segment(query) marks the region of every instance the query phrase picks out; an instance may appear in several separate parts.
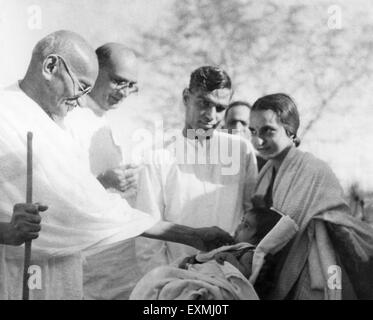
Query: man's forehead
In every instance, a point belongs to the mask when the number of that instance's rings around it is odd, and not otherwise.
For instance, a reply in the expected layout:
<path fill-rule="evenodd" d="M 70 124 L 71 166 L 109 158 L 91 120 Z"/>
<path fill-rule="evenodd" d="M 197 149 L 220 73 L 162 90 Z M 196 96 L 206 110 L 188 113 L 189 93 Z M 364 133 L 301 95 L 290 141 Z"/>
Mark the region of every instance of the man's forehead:
<path fill-rule="evenodd" d="M 232 94 L 232 90 L 227 88 L 223 88 L 221 89 L 216 89 L 212 91 L 199 91 L 198 96 L 202 97 L 216 104 L 224 105 L 228 105 L 230 102 Z"/>
<path fill-rule="evenodd" d="M 227 112 L 227 116 L 233 117 L 238 118 L 236 117 L 242 118 L 249 119 L 250 114 L 250 110 L 247 106 L 243 105 L 238 105 L 231 107 Z"/>
<path fill-rule="evenodd" d="M 98 73 L 98 63 L 94 56 L 90 57 L 81 55 L 81 56 L 74 57 L 66 56 L 68 57 L 63 57 L 71 70 L 79 79 L 89 84 L 89 85 L 93 85 L 97 77 Z"/>
<path fill-rule="evenodd" d="M 132 81 L 137 81 L 138 73 L 137 63 L 136 59 L 130 56 L 131 57 L 114 57 L 116 56 L 112 57 L 110 62 L 108 66 L 108 70 L 111 75 Z"/>
<path fill-rule="evenodd" d="M 96 80 L 98 74 L 97 69 L 89 68 L 78 68 L 70 67 L 72 70 L 69 72 L 73 72 L 74 76 L 81 82 L 88 86 L 93 86 Z"/>

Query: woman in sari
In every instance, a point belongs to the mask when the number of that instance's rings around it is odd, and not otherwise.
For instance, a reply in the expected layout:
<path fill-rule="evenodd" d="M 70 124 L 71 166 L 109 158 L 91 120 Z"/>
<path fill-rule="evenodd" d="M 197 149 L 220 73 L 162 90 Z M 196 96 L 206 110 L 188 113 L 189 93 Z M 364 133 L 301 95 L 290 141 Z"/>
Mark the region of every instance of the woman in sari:
<path fill-rule="evenodd" d="M 254 207 L 272 207 L 291 217 L 298 225 L 299 231 L 285 248 L 267 261 L 266 272 L 259 277 L 266 283 L 271 282 L 270 288 L 263 286 L 263 282 L 258 279 L 256 288 L 260 297 L 266 299 L 342 299 L 373 298 L 372 264 L 373 250 L 373 228 L 353 218 L 344 199 L 342 188 L 329 166 L 309 153 L 303 152 L 297 149 L 300 143 L 297 133 L 300 123 L 298 110 L 292 99 L 284 94 L 272 94 L 258 99 L 252 107 L 249 126 L 253 144 L 260 156 L 268 161 L 260 172 L 255 196 L 253 199 Z M 264 215 L 257 214 L 258 230 Z"/>

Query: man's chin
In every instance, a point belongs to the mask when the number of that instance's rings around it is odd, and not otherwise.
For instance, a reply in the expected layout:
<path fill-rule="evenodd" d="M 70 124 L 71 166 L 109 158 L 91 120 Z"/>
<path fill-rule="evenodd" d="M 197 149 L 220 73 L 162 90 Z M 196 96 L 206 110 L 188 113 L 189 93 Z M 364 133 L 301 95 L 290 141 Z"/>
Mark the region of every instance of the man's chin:
<path fill-rule="evenodd" d="M 204 138 L 213 136 L 215 129 L 215 127 L 211 127 L 205 128 L 206 127 L 201 128 L 201 127 L 195 130 L 195 135 L 198 137 Z"/>
<path fill-rule="evenodd" d="M 78 106 L 78 100 L 66 99 L 61 104 L 59 108 L 61 113 L 64 114 L 66 114 L 74 109 Z"/>
<path fill-rule="evenodd" d="M 218 125 L 219 124 L 200 124 L 198 128 L 197 129 L 197 130 L 201 130 L 208 131 L 217 129 Z"/>
<path fill-rule="evenodd" d="M 58 112 L 54 113 L 54 117 L 58 118 L 62 118 L 66 117 L 68 113 L 74 109 L 75 107 L 70 106 L 64 103 L 58 107 Z"/>
<path fill-rule="evenodd" d="M 118 99 L 113 97 L 109 97 L 106 104 L 106 109 L 109 110 L 118 108 L 121 103 L 124 99 Z"/>
<path fill-rule="evenodd" d="M 106 110 L 113 110 L 118 108 L 120 104 L 119 102 L 114 104 L 109 104 L 106 106 Z"/>

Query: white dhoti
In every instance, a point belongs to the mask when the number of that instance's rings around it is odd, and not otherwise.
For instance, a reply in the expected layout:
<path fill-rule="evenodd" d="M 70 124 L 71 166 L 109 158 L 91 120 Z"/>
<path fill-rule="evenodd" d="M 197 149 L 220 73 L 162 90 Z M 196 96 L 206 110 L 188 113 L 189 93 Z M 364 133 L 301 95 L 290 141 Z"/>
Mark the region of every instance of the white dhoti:
<path fill-rule="evenodd" d="M 83 268 L 84 272 L 84 299 L 124 300 L 128 299 L 131 292 L 142 275 L 136 261 L 134 239 L 130 239 L 111 246 L 98 253 L 87 256 L 86 261 Z"/>

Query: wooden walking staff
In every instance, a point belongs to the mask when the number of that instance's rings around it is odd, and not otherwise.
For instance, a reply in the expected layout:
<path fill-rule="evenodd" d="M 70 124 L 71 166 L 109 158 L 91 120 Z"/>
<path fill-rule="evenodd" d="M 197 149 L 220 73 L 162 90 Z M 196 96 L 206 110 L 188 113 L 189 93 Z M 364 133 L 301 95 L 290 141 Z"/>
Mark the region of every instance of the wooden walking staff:
<path fill-rule="evenodd" d="M 32 154 L 32 140 L 33 136 L 32 132 L 27 132 L 27 170 L 26 193 L 26 204 L 32 204 L 32 194 L 33 182 L 32 184 L 33 177 Z M 29 275 L 28 270 L 30 265 L 31 255 L 31 239 L 25 242 L 24 270 L 23 275 L 23 285 L 22 300 L 29 300 L 29 288 L 28 283 Z"/>

